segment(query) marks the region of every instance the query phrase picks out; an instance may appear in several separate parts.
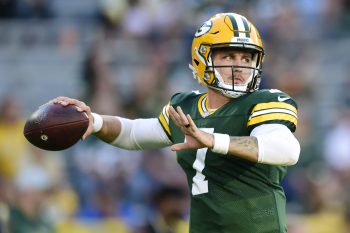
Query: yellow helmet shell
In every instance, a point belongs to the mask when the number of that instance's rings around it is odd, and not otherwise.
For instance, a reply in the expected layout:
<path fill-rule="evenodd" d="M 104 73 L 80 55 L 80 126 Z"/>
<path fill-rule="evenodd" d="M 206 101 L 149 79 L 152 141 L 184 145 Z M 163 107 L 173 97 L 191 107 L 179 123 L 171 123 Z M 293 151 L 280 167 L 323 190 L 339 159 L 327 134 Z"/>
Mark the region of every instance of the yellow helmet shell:
<path fill-rule="evenodd" d="M 258 60 L 256 66 L 257 69 L 261 69 L 264 53 L 262 42 L 258 31 L 254 25 L 245 17 L 241 15 L 233 13 L 221 13 L 213 16 L 207 21 L 196 31 L 192 44 L 192 66 L 190 65 L 195 79 L 201 84 L 212 86 L 215 82 L 215 75 L 211 67 L 212 63 L 210 56 L 213 48 L 230 47 L 236 47 L 240 49 L 245 49 L 259 53 Z M 258 89 L 255 86 L 251 91 Z M 260 78 L 257 84 L 259 84 Z"/>

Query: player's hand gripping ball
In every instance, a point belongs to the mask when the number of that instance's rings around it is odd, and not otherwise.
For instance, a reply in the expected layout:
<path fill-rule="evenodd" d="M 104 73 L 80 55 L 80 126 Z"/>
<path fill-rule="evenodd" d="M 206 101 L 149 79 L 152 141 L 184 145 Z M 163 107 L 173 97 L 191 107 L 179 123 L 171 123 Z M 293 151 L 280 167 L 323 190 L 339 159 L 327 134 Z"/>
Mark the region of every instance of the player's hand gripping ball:
<path fill-rule="evenodd" d="M 39 107 L 39 109 L 34 112 L 26 122 L 24 129 L 24 135 L 30 143 L 42 149 L 52 151 L 57 151 L 66 149 L 70 147 L 80 140 L 82 136 L 88 128 L 89 122 L 88 116 L 83 112 L 78 112 L 76 107 L 73 105 L 64 106 L 60 104 L 56 104 L 49 102 Z"/>

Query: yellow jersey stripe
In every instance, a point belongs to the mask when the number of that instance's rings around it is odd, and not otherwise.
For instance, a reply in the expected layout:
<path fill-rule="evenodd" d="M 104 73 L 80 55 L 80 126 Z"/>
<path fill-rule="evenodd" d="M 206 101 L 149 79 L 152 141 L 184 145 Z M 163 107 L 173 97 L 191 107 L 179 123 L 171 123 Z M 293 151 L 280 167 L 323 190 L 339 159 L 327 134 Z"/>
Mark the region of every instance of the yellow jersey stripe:
<path fill-rule="evenodd" d="M 163 114 L 162 112 L 159 117 L 159 120 L 163 128 L 166 132 L 168 135 L 169 136 L 171 137 L 171 133 L 170 129 L 169 124 L 166 120 L 166 119 Z"/>
<path fill-rule="evenodd" d="M 250 115 L 249 119 L 262 115 L 274 113 L 286 113 L 291 115 L 295 117 L 296 118 L 298 118 L 296 114 L 292 111 L 287 109 L 275 108 L 277 109 L 269 109 L 256 111 Z"/>
<path fill-rule="evenodd" d="M 212 109 L 209 108 L 208 98 L 208 94 L 206 93 L 200 97 L 197 104 L 200 115 L 204 118 L 210 115 L 216 111 L 217 109 L 212 110 Z"/>
<path fill-rule="evenodd" d="M 250 126 L 256 124 L 262 123 L 266 121 L 277 120 L 281 120 L 288 121 L 292 123 L 296 126 L 297 126 L 297 119 L 296 117 L 289 114 L 283 113 L 272 113 L 270 114 L 266 114 L 251 118 L 247 123 L 247 126 Z"/>
<path fill-rule="evenodd" d="M 203 101 L 205 102 L 203 104 L 205 108 L 205 111 L 209 111 L 208 100 L 207 93 L 206 96 Z"/>
<path fill-rule="evenodd" d="M 170 103 L 168 103 L 164 108 L 163 106 L 163 111 L 162 112 L 163 116 L 165 119 L 167 123 L 168 125 L 169 123 L 169 115 L 168 111 L 170 110 L 168 110 L 170 106 Z"/>
<path fill-rule="evenodd" d="M 268 103 L 262 103 L 258 104 L 253 108 L 252 113 L 256 112 L 257 111 L 269 109 L 274 108 L 278 108 L 287 109 L 292 111 L 296 114 L 297 114 L 297 110 L 293 105 L 283 102 L 270 102 Z"/>
<path fill-rule="evenodd" d="M 198 101 L 197 105 L 199 112 L 203 118 L 204 116 L 205 118 L 205 112 L 206 112 L 204 108 L 203 110 L 202 103 L 203 101 L 207 95 L 208 94 L 205 94 L 201 96 Z"/>

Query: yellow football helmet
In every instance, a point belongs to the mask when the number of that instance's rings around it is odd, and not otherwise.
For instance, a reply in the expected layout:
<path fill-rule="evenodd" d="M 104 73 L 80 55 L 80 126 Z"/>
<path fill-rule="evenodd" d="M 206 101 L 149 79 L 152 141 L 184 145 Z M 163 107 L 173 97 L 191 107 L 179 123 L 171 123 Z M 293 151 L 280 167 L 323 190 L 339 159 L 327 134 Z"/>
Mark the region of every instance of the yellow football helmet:
<path fill-rule="evenodd" d="M 189 65 L 192 71 L 194 77 L 199 83 L 218 90 L 224 95 L 231 98 L 236 98 L 250 92 L 256 91 L 259 87 L 261 76 L 264 51 L 261 39 L 258 31 L 254 25 L 243 16 L 235 13 L 221 13 L 213 16 L 207 21 L 196 31 L 192 44 L 192 64 Z M 237 67 L 240 68 L 246 68 L 251 70 L 251 76 L 245 85 L 226 84 L 220 74 L 216 71 L 215 66 L 212 61 L 212 51 L 217 48 L 237 48 L 237 50 L 250 51 L 253 55 L 252 66 Z M 230 66 L 233 72 L 234 67 L 235 66 Z"/>

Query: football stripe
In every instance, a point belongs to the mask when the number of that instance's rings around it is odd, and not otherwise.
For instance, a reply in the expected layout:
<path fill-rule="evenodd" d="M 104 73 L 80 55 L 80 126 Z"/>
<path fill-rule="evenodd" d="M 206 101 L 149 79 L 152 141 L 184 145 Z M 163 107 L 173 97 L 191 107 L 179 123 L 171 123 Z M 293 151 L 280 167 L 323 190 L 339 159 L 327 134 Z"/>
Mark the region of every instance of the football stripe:
<path fill-rule="evenodd" d="M 285 113 L 271 113 L 269 114 L 262 115 L 255 117 L 251 118 L 253 119 L 248 120 L 247 126 L 249 126 L 262 123 L 267 121 L 271 121 L 275 120 L 279 121 L 281 120 L 288 121 L 294 124 L 296 128 L 297 124 L 297 118 L 292 115 Z"/>

